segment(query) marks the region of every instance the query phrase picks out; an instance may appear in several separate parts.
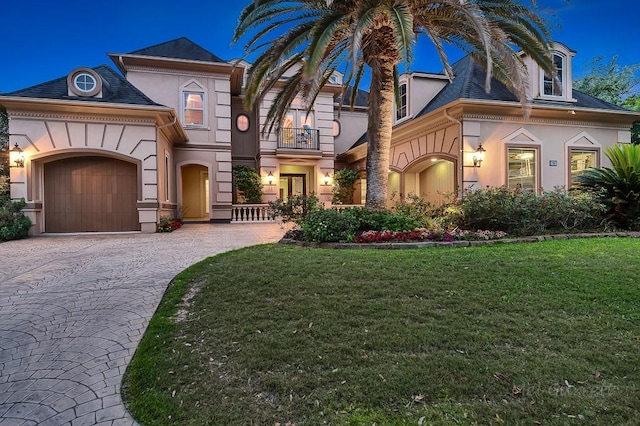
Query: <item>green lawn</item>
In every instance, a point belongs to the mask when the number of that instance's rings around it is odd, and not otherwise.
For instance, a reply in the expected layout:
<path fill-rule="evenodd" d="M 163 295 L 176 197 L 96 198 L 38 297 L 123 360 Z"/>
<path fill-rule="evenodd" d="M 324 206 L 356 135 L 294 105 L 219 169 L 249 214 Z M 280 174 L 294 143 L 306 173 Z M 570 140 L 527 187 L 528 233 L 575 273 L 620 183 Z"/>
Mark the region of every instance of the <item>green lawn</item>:
<path fill-rule="evenodd" d="M 152 321 L 126 374 L 123 393 L 133 416 L 144 425 L 284 425 L 290 422 L 296 425 L 491 425 L 637 425 L 640 417 L 640 239 L 579 239 L 463 248 L 433 248 L 414 250 L 334 250 L 272 245 L 249 248 L 206 259 L 181 273 L 173 282 Z M 194 287 L 199 290 L 185 305 L 184 300 Z"/>

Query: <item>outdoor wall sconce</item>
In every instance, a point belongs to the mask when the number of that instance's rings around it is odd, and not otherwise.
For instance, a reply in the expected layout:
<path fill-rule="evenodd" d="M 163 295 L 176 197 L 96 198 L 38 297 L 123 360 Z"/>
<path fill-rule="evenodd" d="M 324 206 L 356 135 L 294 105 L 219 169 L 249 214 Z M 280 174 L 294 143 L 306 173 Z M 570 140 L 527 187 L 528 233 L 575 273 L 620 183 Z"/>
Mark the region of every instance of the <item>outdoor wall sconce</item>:
<path fill-rule="evenodd" d="M 274 179 L 274 177 L 271 171 L 270 170 L 267 176 L 267 182 L 269 186 L 273 185 Z"/>
<path fill-rule="evenodd" d="M 13 158 L 13 162 L 17 165 L 13 167 L 19 168 L 23 168 L 24 166 L 25 160 L 23 152 L 21 148 L 19 147 L 17 143 L 16 142 L 14 146 L 10 151 L 10 153 Z"/>
<path fill-rule="evenodd" d="M 323 178 L 323 182 L 325 186 L 328 186 L 330 182 L 330 176 L 328 171 L 324 176 Z"/>
<path fill-rule="evenodd" d="M 483 147 L 481 143 L 480 143 L 475 151 L 473 158 L 473 166 L 478 168 L 482 166 L 481 165 L 484 159 L 484 155 L 486 151 L 487 150 Z"/>

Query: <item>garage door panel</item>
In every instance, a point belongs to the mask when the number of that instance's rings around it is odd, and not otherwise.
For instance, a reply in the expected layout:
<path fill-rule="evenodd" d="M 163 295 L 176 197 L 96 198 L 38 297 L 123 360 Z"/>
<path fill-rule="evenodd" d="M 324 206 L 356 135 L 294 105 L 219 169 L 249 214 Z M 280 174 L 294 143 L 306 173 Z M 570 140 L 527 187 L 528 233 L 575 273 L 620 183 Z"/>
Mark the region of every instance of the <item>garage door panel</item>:
<path fill-rule="evenodd" d="M 45 163 L 45 227 L 47 232 L 58 232 L 127 231 L 140 230 L 136 205 L 137 197 L 137 168 L 135 164 L 104 157 L 77 157 Z"/>

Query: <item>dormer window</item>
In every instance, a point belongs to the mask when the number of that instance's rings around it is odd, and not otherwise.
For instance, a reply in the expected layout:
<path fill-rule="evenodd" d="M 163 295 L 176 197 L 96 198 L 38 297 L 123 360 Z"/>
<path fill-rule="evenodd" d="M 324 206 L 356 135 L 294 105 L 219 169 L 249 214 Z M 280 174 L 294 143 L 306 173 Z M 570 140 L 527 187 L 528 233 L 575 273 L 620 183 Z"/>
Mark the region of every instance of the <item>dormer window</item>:
<path fill-rule="evenodd" d="M 404 82 L 399 84 L 398 91 L 398 103 L 396 106 L 396 121 L 399 121 L 403 119 L 408 116 L 407 88 L 407 84 L 408 83 Z"/>
<path fill-rule="evenodd" d="M 68 94 L 69 96 L 90 97 L 101 97 L 103 82 L 101 78 L 94 70 L 87 68 L 79 68 L 72 71 L 67 77 Z"/>
<path fill-rule="evenodd" d="M 555 74 L 558 80 L 557 84 L 555 83 L 553 77 L 544 72 L 543 83 L 544 96 L 549 96 L 560 97 L 564 96 L 564 85 L 565 77 L 564 79 L 565 67 L 565 58 L 559 54 L 553 53 L 553 62 L 556 69 Z"/>

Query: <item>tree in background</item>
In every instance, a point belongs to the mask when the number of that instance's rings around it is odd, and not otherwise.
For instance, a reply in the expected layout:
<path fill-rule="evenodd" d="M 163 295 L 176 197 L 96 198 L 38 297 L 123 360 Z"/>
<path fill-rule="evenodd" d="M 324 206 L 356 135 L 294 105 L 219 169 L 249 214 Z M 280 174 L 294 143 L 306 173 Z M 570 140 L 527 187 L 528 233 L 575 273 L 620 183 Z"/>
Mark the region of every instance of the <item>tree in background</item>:
<path fill-rule="evenodd" d="M 640 84 L 640 64 L 621 66 L 617 63 L 618 59 L 616 54 L 609 62 L 605 62 L 605 58 L 601 57 L 597 57 L 592 61 L 590 69 L 585 76 L 573 82 L 573 87 L 578 90 L 606 101 L 615 105 L 638 111 L 640 111 L 640 94 L 638 94 L 638 87 Z M 633 143 L 640 143 L 640 122 L 635 122 L 631 130 Z"/>
<path fill-rule="evenodd" d="M 637 111 L 640 111 L 640 94 L 635 94 L 626 98 L 623 106 L 626 108 Z M 635 121 L 631 129 L 631 136 L 633 144 L 640 144 L 640 121 Z"/>
<path fill-rule="evenodd" d="M 233 41 L 248 37 L 245 52 L 258 55 L 249 70 L 245 91 L 245 105 L 249 111 L 261 103 L 268 92 L 275 88 L 277 92 L 266 118 L 265 131 L 279 126 L 290 105 L 298 95 L 303 96 L 309 110 L 323 87 L 336 70 L 344 71 L 344 88 L 353 85 L 357 89 L 366 70 L 371 73 L 368 101 L 366 209 L 383 211 L 387 205 L 389 159 L 399 63 L 411 64 L 417 39 L 421 36 L 435 47 L 449 77 L 454 78 L 444 46 L 451 44 L 472 55 L 487 71 L 485 90 L 489 91 L 492 77 L 500 79 L 526 104 L 527 69 L 520 54 L 520 49 L 551 75 L 554 71 L 548 44 L 549 35 L 544 23 L 534 8 L 519 0 L 443 0 L 435 1 L 413 0 L 291 0 L 253 0 L 242 11 Z M 352 90 L 351 105 L 355 100 L 356 90 Z M 280 84 L 285 77 L 287 84 Z"/>
<path fill-rule="evenodd" d="M 8 117 L 6 113 L 0 110 L 0 199 L 9 198 L 9 146 L 8 123 Z"/>

